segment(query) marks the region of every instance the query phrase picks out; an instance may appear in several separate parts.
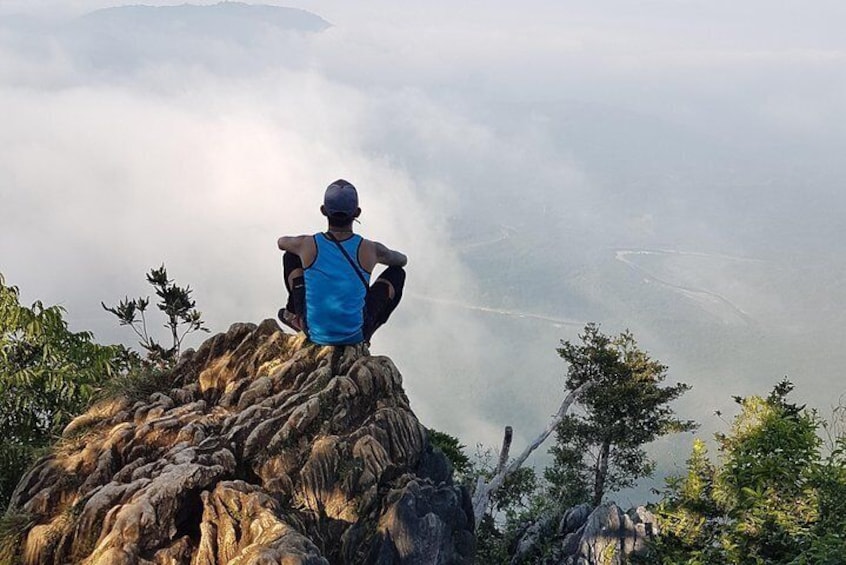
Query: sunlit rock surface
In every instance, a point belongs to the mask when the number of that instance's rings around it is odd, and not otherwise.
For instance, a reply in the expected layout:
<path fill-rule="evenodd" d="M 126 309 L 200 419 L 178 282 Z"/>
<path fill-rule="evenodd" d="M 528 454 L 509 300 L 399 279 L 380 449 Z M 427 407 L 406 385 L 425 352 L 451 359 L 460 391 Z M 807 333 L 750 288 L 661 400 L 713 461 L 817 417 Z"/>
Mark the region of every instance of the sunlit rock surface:
<path fill-rule="evenodd" d="M 426 431 L 411 411 L 398 370 L 387 357 L 370 356 L 365 347 L 318 347 L 281 331 L 272 319 L 258 325 L 239 324 L 205 342 L 196 353 L 185 353 L 171 376 L 173 385 L 136 403 L 122 398 L 103 402 L 69 424 L 58 447 L 23 478 L 11 502 L 12 511 L 32 516 L 32 525 L 22 537 L 20 551 L 23 563 L 180 564 L 471 563 L 474 552 L 472 510 L 467 491 L 453 485 L 448 463 L 428 442 Z"/>

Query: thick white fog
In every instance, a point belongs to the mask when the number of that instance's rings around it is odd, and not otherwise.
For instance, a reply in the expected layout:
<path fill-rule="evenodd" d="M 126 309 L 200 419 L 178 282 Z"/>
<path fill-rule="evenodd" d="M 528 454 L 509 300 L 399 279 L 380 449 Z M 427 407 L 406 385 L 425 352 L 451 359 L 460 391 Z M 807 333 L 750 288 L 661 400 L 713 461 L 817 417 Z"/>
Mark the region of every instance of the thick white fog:
<path fill-rule="evenodd" d="M 358 185 L 363 211 L 360 232 L 409 254 L 407 296 L 393 320 L 375 336 L 373 351 L 391 356 L 403 374 L 412 405 L 424 424 L 458 435 L 466 443 L 497 444 L 504 424 L 515 425 L 515 448 L 539 431 L 560 402 L 565 368 L 554 351 L 560 339 L 575 339 L 584 322 L 597 321 L 609 334 L 631 328 L 642 346 L 670 367 L 670 377 L 695 387 L 675 406 L 682 417 L 699 420 L 703 438 L 725 425 L 713 411 L 732 413 L 731 396 L 766 392 L 785 374 L 797 385 L 795 397 L 827 414 L 842 394 L 846 254 L 843 250 L 846 167 L 846 42 L 837 26 L 846 12 L 840 2 L 633 1 L 423 4 L 372 2 L 364 7 L 334 0 L 271 4 L 309 11 L 248 17 L 237 3 L 188 11 L 95 11 L 115 4 L 103 1 L 4 0 L 0 5 L 0 271 L 25 299 L 63 304 L 74 329 L 92 329 L 100 341 L 133 343 L 130 331 L 118 327 L 99 304 L 148 293 L 142 278 L 149 268 L 164 263 L 179 282 L 189 283 L 211 329 L 222 332 L 230 323 L 271 318 L 284 300 L 276 236 L 321 230 L 319 207 L 325 185 L 341 176 Z M 664 440 L 652 447 L 663 474 L 685 459 L 691 437 Z"/>

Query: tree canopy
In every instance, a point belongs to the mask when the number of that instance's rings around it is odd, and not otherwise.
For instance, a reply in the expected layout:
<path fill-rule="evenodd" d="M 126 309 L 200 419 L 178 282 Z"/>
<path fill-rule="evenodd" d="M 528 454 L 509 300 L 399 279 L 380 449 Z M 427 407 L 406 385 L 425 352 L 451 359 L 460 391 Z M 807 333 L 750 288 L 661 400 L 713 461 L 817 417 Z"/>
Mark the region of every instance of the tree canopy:
<path fill-rule="evenodd" d="M 644 445 L 666 434 L 691 430 L 696 426 L 693 422 L 677 418 L 670 403 L 691 388 L 682 382 L 671 386 L 661 386 L 667 375 L 667 367 L 651 357 L 639 347 L 632 334 L 626 331 L 615 337 L 604 335 L 596 324 L 588 324 L 580 336 L 580 343 L 563 341 L 557 353 L 569 364 L 565 386 L 570 392 L 585 384 L 590 384 L 579 397 L 582 413 L 569 413 L 556 428 L 556 444 L 550 449 L 554 462 L 545 472 L 553 498 L 565 506 L 588 502 L 598 505 L 606 493 L 633 486 L 638 479 L 652 475 L 654 464 L 643 449 Z"/>
<path fill-rule="evenodd" d="M 91 332 L 71 332 L 63 316 L 64 310 L 58 306 L 45 306 L 39 301 L 28 307 L 20 304 L 19 288 L 7 285 L 0 274 L 0 508 L 5 505 L 21 474 L 33 459 L 38 449 L 48 445 L 55 434 L 86 406 L 99 386 L 124 367 L 125 351 L 121 346 L 105 346 L 95 343 Z"/>
<path fill-rule="evenodd" d="M 716 434 L 719 460 L 716 465 L 709 460 L 705 443 L 696 441 L 684 475 L 670 478 L 662 500 L 658 506 L 661 533 L 646 561 L 650 563 L 678 564 L 733 563 L 741 565 L 778 564 L 842 564 L 846 553 L 846 540 L 842 537 L 846 527 L 846 436 L 833 436 L 828 455 L 822 456 L 820 431 L 825 425 L 816 414 L 786 400 L 793 386 L 785 379 L 766 397 L 755 396 L 734 398 L 741 408 L 727 434 Z"/>

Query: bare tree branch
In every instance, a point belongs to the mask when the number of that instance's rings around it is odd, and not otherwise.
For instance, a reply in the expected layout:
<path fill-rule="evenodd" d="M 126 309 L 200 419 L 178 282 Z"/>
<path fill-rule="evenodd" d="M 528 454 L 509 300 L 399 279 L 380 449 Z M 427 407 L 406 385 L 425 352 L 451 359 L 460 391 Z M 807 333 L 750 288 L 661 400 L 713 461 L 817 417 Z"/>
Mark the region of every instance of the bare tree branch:
<path fill-rule="evenodd" d="M 557 411 L 540 435 L 535 438 L 526 448 L 510 465 L 506 466 L 511 440 L 511 426 L 507 427 L 506 430 L 499 462 L 495 476 L 489 482 L 485 482 L 484 478 L 480 476 L 477 481 L 476 487 L 472 498 L 475 522 L 478 526 L 493 494 L 500 488 L 507 477 L 517 471 L 535 449 L 541 445 L 564 418 L 572 404 L 590 383 L 586 382 L 568 394 L 565 398 Z"/>
<path fill-rule="evenodd" d="M 498 463 L 494 475 L 499 474 L 505 467 L 507 463 L 511 444 L 513 436 L 513 430 L 511 426 L 506 426 Z"/>

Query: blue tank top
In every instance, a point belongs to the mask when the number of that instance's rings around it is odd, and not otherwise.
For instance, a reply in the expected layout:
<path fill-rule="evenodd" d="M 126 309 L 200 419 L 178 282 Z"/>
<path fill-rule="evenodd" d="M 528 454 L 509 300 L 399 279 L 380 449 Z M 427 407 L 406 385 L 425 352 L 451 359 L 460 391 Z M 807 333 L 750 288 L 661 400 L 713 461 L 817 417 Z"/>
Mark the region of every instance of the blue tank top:
<path fill-rule="evenodd" d="M 365 302 L 366 290 L 359 277 L 336 244 L 323 233 L 313 235 L 317 252 L 314 262 L 304 271 L 306 300 L 306 323 L 310 340 L 319 345 L 349 345 L 363 342 L 363 313 Z M 363 238 L 357 234 L 340 242 L 355 264 L 360 273 L 369 284 L 370 274 L 361 267 L 358 260 L 358 251 Z"/>

